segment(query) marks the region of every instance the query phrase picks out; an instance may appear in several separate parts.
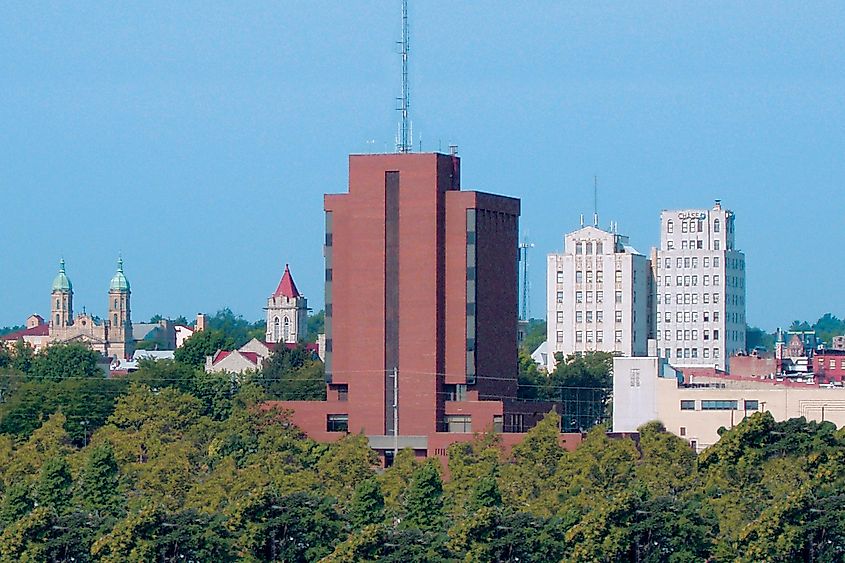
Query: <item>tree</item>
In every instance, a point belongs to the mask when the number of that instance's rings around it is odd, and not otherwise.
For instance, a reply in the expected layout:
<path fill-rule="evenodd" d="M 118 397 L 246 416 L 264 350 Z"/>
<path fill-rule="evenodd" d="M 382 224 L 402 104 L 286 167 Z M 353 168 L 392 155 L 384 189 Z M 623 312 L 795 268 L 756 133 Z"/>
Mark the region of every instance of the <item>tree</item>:
<path fill-rule="evenodd" d="M 438 459 L 429 459 L 418 467 L 412 477 L 410 485 L 404 496 L 404 506 L 406 517 L 402 524 L 406 528 L 416 528 L 424 532 L 434 532 L 439 530 L 443 520 L 443 486 L 440 474 Z"/>
<path fill-rule="evenodd" d="M 771 351 L 774 349 L 775 335 L 767 332 L 757 327 L 746 325 L 746 350 L 750 352 L 756 349 L 762 349 L 765 351 Z"/>
<path fill-rule="evenodd" d="M 316 313 L 307 317 L 307 329 L 304 341 L 308 343 L 316 342 L 318 335 L 324 332 L 325 314 L 325 310 L 321 310 Z"/>
<path fill-rule="evenodd" d="M 358 530 L 370 524 L 378 524 L 384 520 L 384 499 L 378 482 L 375 478 L 371 478 L 360 483 L 355 491 L 349 511 L 349 520 L 352 530 Z"/>
<path fill-rule="evenodd" d="M 89 510 L 95 511 L 112 512 L 121 502 L 121 496 L 118 490 L 118 475 L 119 471 L 112 446 L 107 442 L 89 446 L 79 478 L 79 490 L 80 504 Z"/>
<path fill-rule="evenodd" d="M 546 415 L 543 420 L 528 432 L 522 442 L 514 447 L 511 454 L 512 462 L 504 466 L 501 471 L 500 486 L 502 496 L 506 504 L 519 511 L 535 506 L 545 496 L 551 484 L 550 479 L 555 472 L 561 458 L 566 454 L 560 443 L 559 429 L 560 419 L 553 411 Z"/>
<path fill-rule="evenodd" d="M 11 367 L 15 370 L 28 375 L 32 367 L 32 363 L 35 355 L 34 350 L 29 344 L 20 339 L 15 344 L 12 355 Z"/>
<path fill-rule="evenodd" d="M 212 356 L 219 350 L 230 350 L 236 347 L 234 338 L 227 336 L 224 332 L 217 330 L 208 329 L 195 332 L 184 342 L 182 347 L 178 348 L 174 353 L 174 361 L 199 369 L 205 367 L 206 356 Z"/>
<path fill-rule="evenodd" d="M 582 355 L 573 354 L 564 358 L 556 356 L 558 362 L 555 370 L 550 376 L 550 400 L 562 402 L 563 410 L 561 414 L 563 431 L 585 431 L 605 420 L 608 415 L 609 400 L 612 389 L 612 366 L 613 354 L 606 352 L 589 352 Z"/>
<path fill-rule="evenodd" d="M 374 451 L 370 448 L 367 437 L 362 434 L 349 434 L 331 445 L 329 449 L 320 459 L 316 467 L 318 474 L 328 493 L 345 504 L 350 500 L 359 484 L 374 477 L 374 467 L 378 462 L 378 458 Z"/>
<path fill-rule="evenodd" d="M 35 493 L 35 499 L 39 506 L 45 506 L 57 511 L 66 509 L 70 495 L 70 490 L 72 483 L 68 461 L 63 457 L 57 457 L 46 460 L 41 469 Z"/>
<path fill-rule="evenodd" d="M 547 329 L 545 320 L 540 319 L 530 319 L 524 338 L 520 346 L 520 350 L 527 353 L 529 355 L 541 344 L 546 340 L 546 331 Z"/>
<path fill-rule="evenodd" d="M 536 363 L 526 350 L 519 349 L 518 358 L 518 364 L 519 368 L 518 379 L 518 396 L 520 399 L 535 400 L 548 400 L 549 396 L 549 377 L 543 372 L 541 373 Z"/>
<path fill-rule="evenodd" d="M 69 378 L 96 378 L 103 379 L 105 375 L 98 365 L 101 355 L 83 344 L 69 343 L 71 344 L 52 344 L 35 355 L 29 374 L 34 379 L 58 381 Z"/>

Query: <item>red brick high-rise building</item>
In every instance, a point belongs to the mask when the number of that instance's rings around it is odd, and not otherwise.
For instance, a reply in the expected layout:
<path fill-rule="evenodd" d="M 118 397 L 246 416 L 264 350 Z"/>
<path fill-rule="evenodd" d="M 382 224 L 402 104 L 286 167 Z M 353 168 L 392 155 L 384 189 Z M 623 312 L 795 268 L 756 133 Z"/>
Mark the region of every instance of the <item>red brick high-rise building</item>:
<path fill-rule="evenodd" d="M 490 428 L 507 434 L 523 432 L 551 405 L 517 402 L 517 283 L 519 199 L 460 189 L 460 159 L 455 155 L 423 153 L 409 154 L 352 155 L 349 162 L 349 193 L 325 196 L 326 239 L 325 243 L 326 367 L 328 398 L 326 402 L 285 402 L 285 406 L 294 410 L 294 421 L 315 439 L 332 439 L 344 431 L 365 433 L 375 449 L 389 456 L 394 448 L 412 447 L 420 455 L 443 455 L 444 446 Z M 398 400 L 394 400 L 394 373 L 398 376 Z"/>

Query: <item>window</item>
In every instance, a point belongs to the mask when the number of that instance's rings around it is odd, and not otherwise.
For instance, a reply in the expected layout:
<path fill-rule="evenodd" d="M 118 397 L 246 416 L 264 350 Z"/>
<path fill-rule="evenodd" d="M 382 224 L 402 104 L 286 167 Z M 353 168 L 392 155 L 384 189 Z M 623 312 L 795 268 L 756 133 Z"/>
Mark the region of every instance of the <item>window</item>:
<path fill-rule="evenodd" d="M 703 329 L 703 339 L 704 341 L 708 341 L 710 339 L 710 335 L 709 330 L 705 329 L 704 331 Z"/>
<path fill-rule="evenodd" d="M 671 259 L 669 258 L 665 258 L 664 261 L 664 267 L 667 269 L 671 268 Z"/>
<path fill-rule="evenodd" d="M 672 220 L 671 219 L 667 221 L 667 232 L 671 234 L 672 233 L 673 233 L 674 228 L 674 224 Z"/>
<path fill-rule="evenodd" d="M 593 321 L 593 311 L 587 311 L 586 314 L 586 322 L 588 323 L 592 323 Z"/>
<path fill-rule="evenodd" d="M 666 286 L 670 286 L 671 284 L 671 276 L 665 276 L 664 279 L 664 285 Z"/>
<path fill-rule="evenodd" d="M 686 257 L 683 259 L 684 263 L 684 268 L 689 268 L 690 266 L 690 261 L 691 261 L 690 257 Z"/>
<path fill-rule="evenodd" d="M 579 255 L 583 254 L 583 243 L 579 242 L 577 242 L 576 245 L 576 254 Z"/>
<path fill-rule="evenodd" d="M 692 275 L 691 278 L 691 285 L 693 286 L 697 286 L 698 284 L 698 276 L 696 275 Z"/>
<path fill-rule="evenodd" d="M 671 312 L 667 311 L 664 314 L 664 322 L 671 322 Z"/>
<path fill-rule="evenodd" d="M 622 343 L 622 330 L 616 330 L 615 333 L 615 342 L 618 343 Z"/>
<path fill-rule="evenodd" d="M 703 358 L 709 358 L 709 354 L 710 350 L 709 348 L 703 348 Z"/>
<path fill-rule="evenodd" d="M 708 257 L 704 257 L 703 260 L 703 266 L 706 268 L 710 267 L 710 258 Z"/>
<path fill-rule="evenodd" d="M 556 299 L 557 303 L 563 303 L 564 301 L 564 294 L 562 291 L 558 291 L 556 295 Z"/>
<path fill-rule="evenodd" d="M 736 400 L 701 400 L 701 410 L 736 410 L 738 404 Z"/>
<path fill-rule="evenodd" d="M 670 241 L 672 240 L 668 241 L 667 242 L 667 250 L 673 250 L 674 248 L 674 241 Z"/>
<path fill-rule="evenodd" d="M 687 249 L 687 244 L 688 244 L 686 240 L 682 240 L 681 244 L 681 248 L 682 250 Z"/>
<path fill-rule="evenodd" d="M 636 368 L 632 368 L 630 371 L 630 387 L 640 387 L 640 370 Z"/>
<path fill-rule="evenodd" d="M 524 415 L 520 413 L 521 414 L 509 414 L 510 424 L 508 430 L 510 432 L 520 433 L 524 431 Z"/>
<path fill-rule="evenodd" d="M 749 410 L 753 410 L 755 411 L 759 410 L 759 402 L 756 400 L 745 400 L 744 403 L 744 410 L 749 411 Z"/>
<path fill-rule="evenodd" d="M 665 330 L 664 333 L 664 340 L 668 340 L 667 341 L 671 340 L 671 331 L 669 330 Z"/>
<path fill-rule="evenodd" d="M 691 358 L 698 358 L 698 348 L 692 348 L 691 351 Z"/>
<path fill-rule="evenodd" d="M 577 343 L 579 343 L 583 342 L 583 331 L 576 331 L 575 335 L 575 339 Z"/>
<path fill-rule="evenodd" d="M 713 359 L 721 357 L 719 352 L 720 352 L 719 348 L 714 348 L 713 351 Z"/>
<path fill-rule="evenodd" d="M 679 257 L 677 258 L 676 259 L 676 267 L 678 268 L 682 268 L 683 264 L 683 258 Z"/>
<path fill-rule="evenodd" d="M 503 433 L 503 415 L 493 415 L 493 432 L 499 433 Z"/>
<path fill-rule="evenodd" d="M 275 317 L 273 323 L 273 330 L 274 342 L 279 342 L 280 340 L 280 333 L 281 335 L 280 328 L 281 324 L 280 323 L 280 319 L 277 317 Z"/>
<path fill-rule="evenodd" d="M 589 342 L 593 342 L 593 331 L 586 331 L 586 341 Z"/>
<path fill-rule="evenodd" d="M 676 314 L 676 322 L 679 323 L 683 322 L 683 312 L 679 311 L 677 311 Z"/>
<path fill-rule="evenodd" d="M 118 300 L 116 299 L 114 300 L 114 304 L 113 308 L 115 308 L 115 310 L 118 306 Z"/>
<path fill-rule="evenodd" d="M 710 300 L 710 294 L 708 293 L 704 293 L 702 296 L 702 302 L 705 304 L 709 304 Z"/>
<path fill-rule="evenodd" d="M 603 283 L 603 270 L 597 270 L 595 276 L 596 274 L 596 282 L 599 283 Z"/>
<path fill-rule="evenodd" d="M 583 321 L 583 311 L 579 310 L 575 312 L 575 322 L 578 323 L 582 323 Z"/>
<path fill-rule="evenodd" d="M 576 303 L 583 303 L 583 291 L 576 291 Z"/>
<path fill-rule="evenodd" d="M 682 341 L 683 339 L 683 330 L 680 330 L 680 329 L 676 331 L 676 340 L 678 341 Z"/>
<path fill-rule="evenodd" d="M 445 418 L 447 432 L 454 433 L 472 433 L 471 415 L 446 415 Z"/>
<path fill-rule="evenodd" d="M 693 400 L 681 400 L 680 403 L 680 409 L 683 410 L 695 410 L 695 401 Z"/>
<path fill-rule="evenodd" d="M 60 315 L 58 314 L 56 314 L 55 323 L 57 325 L 61 324 L 60 323 Z"/>
<path fill-rule="evenodd" d="M 710 284 L 710 276 L 708 275 L 704 275 L 703 278 L 703 285 L 705 286 L 709 286 Z"/>
<path fill-rule="evenodd" d="M 348 385 L 338 385 L 337 387 L 338 401 L 344 402 L 348 401 Z"/>
<path fill-rule="evenodd" d="M 615 273 L 615 282 L 618 283 L 622 283 L 622 271 L 620 270 L 616 270 Z"/>
<path fill-rule="evenodd" d="M 692 260 L 692 268 L 697 268 L 698 266 L 698 259 L 697 257 L 693 257 Z"/>
<path fill-rule="evenodd" d="M 714 257 L 713 258 L 713 267 L 718 268 L 720 265 L 720 260 L 718 256 Z"/>
<path fill-rule="evenodd" d="M 714 311 L 716 312 L 713 312 L 713 322 L 719 322 L 720 318 L 720 314 L 718 311 Z"/>
<path fill-rule="evenodd" d="M 622 292 L 620 291 L 616 291 L 615 294 L 615 303 L 619 304 L 622 303 Z"/>
<path fill-rule="evenodd" d="M 600 343 L 603 342 L 603 331 L 599 330 L 600 331 L 596 331 L 596 342 Z"/>
<path fill-rule="evenodd" d="M 666 305 L 670 305 L 671 303 L 671 294 L 667 293 L 665 294 L 664 295 L 664 302 Z"/>
<path fill-rule="evenodd" d="M 559 270 L 558 270 L 556 274 L 556 282 L 559 284 L 564 283 L 564 272 Z"/>
<path fill-rule="evenodd" d="M 682 286 L 683 284 L 683 276 L 676 276 L 676 285 L 678 286 Z"/>
<path fill-rule="evenodd" d="M 691 295 L 691 304 L 696 305 L 694 304 L 698 304 L 698 299 L 699 295 L 696 293 Z"/>
<path fill-rule="evenodd" d="M 686 221 L 682 221 L 681 224 L 681 232 L 683 233 L 687 233 L 688 231 L 688 225 Z"/>
<path fill-rule="evenodd" d="M 720 282 L 720 278 L 719 275 L 713 275 L 713 284 L 714 286 L 718 286 Z"/>
<path fill-rule="evenodd" d="M 291 338 L 290 337 L 290 321 L 288 317 L 284 317 L 283 322 L 283 338 L 284 342 L 289 342 Z"/>
<path fill-rule="evenodd" d="M 327 417 L 327 423 L 326 430 L 329 432 L 348 432 L 348 414 L 329 414 Z"/>
<path fill-rule="evenodd" d="M 603 321 L 603 311 L 596 311 L 596 322 L 598 323 L 602 323 Z"/>
<path fill-rule="evenodd" d="M 113 324 L 116 325 L 118 324 L 118 318 L 117 314 L 114 314 L 113 317 Z"/>
<path fill-rule="evenodd" d="M 586 302 L 588 303 L 592 303 L 593 301 L 593 295 L 594 295 L 593 291 L 587 291 L 586 294 Z"/>
<path fill-rule="evenodd" d="M 586 273 L 586 282 L 589 284 L 593 283 L 593 272 L 592 270 L 588 270 Z"/>
<path fill-rule="evenodd" d="M 683 314 L 683 321 L 687 323 L 691 322 L 691 312 L 689 311 L 684 311 Z"/>
<path fill-rule="evenodd" d="M 615 313 L 615 322 L 620 323 L 622 322 L 623 318 L 623 314 L 621 310 L 616 310 Z"/>
<path fill-rule="evenodd" d="M 564 332 L 562 331 L 556 331 L 556 342 L 561 343 L 563 343 L 564 339 Z"/>
<path fill-rule="evenodd" d="M 698 339 L 698 331 L 694 329 L 691 332 L 691 338 L 694 342 L 695 341 Z"/>
<path fill-rule="evenodd" d="M 682 359 L 683 357 L 683 349 L 681 348 L 676 348 L 675 357 L 679 359 Z"/>
<path fill-rule="evenodd" d="M 669 348 L 665 348 L 664 351 L 664 356 L 665 358 L 670 359 L 671 357 L 671 349 Z"/>
<path fill-rule="evenodd" d="M 719 294 L 717 293 L 713 293 L 712 300 L 713 304 L 718 304 L 720 300 L 719 298 Z M 715 317 L 714 320 L 716 320 Z"/>
<path fill-rule="evenodd" d="M 717 239 L 713 241 L 714 250 L 720 250 L 720 241 Z"/>
<path fill-rule="evenodd" d="M 713 228 L 714 232 L 720 232 L 720 221 L 719 219 L 715 219 L 713 223 Z"/>
<path fill-rule="evenodd" d="M 592 255 L 593 251 L 593 245 L 591 242 L 587 242 L 586 245 L 586 254 L 591 255 Z"/>
<path fill-rule="evenodd" d="M 686 436 L 686 427 L 680 427 L 679 431 L 679 435 L 682 437 Z"/>
<path fill-rule="evenodd" d="M 599 255 L 603 254 L 603 245 L 601 241 L 595 243 L 595 252 L 598 256 Z"/>
<path fill-rule="evenodd" d="M 579 270 L 575 272 L 575 279 L 576 283 L 582 283 L 583 281 L 583 271 Z"/>
<path fill-rule="evenodd" d="M 596 303 L 603 303 L 603 291 L 596 291 Z"/>
<path fill-rule="evenodd" d="M 563 323 L 564 321 L 564 315 L 563 311 L 557 311 L 556 314 L 556 322 L 559 323 Z"/>

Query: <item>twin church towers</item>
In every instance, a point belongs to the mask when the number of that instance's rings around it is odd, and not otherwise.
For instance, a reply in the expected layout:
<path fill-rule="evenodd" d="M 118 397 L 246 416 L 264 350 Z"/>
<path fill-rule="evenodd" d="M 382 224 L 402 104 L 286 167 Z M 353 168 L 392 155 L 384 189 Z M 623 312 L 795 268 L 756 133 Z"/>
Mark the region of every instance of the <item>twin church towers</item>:
<path fill-rule="evenodd" d="M 49 328 L 49 341 L 54 342 L 84 342 L 107 357 L 124 358 L 134 353 L 134 343 L 132 329 L 130 299 L 130 284 L 123 271 L 123 262 L 121 257 L 118 261 L 117 270 L 109 283 L 108 300 L 108 316 L 102 319 L 84 312 L 75 316 L 73 310 L 73 286 L 66 272 L 64 259 L 60 260 L 60 269 L 53 282 L 51 293 L 51 314 L 48 322 Z"/>

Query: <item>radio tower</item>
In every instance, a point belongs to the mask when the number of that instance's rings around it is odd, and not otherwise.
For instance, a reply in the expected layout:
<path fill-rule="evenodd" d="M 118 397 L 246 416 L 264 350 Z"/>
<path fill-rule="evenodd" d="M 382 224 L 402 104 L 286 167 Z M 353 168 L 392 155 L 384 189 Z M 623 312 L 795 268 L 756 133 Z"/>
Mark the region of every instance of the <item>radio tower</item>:
<path fill-rule="evenodd" d="M 524 240 L 519 245 L 519 259 L 521 264 L 522 276 L 522 289 L 520 315 L 520 320 L 529 321 L 530 309 L 530 300 L 528 268 L 528 249 L 535 245 Z"/>
<path fill-rule="evenodd" d="M 402 96 L 397 100 L 401 106 L 396 109 L 401 112 L 401 119 L 399 135 L 397 136 L 396 149 L 398 153 L 408 153 L 412 151 L 412 143 L 409 118 L 410 98 L 408 75 L 409 37 L 408 6 L 408 0 L 402 0 L 402 39 L 401 43 L 402 69 Z"/>

